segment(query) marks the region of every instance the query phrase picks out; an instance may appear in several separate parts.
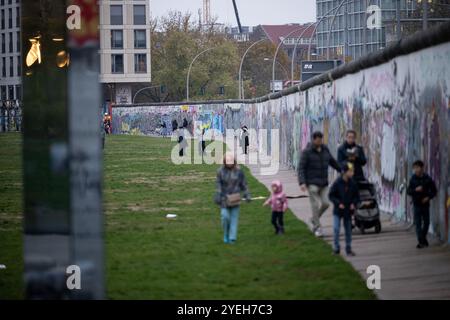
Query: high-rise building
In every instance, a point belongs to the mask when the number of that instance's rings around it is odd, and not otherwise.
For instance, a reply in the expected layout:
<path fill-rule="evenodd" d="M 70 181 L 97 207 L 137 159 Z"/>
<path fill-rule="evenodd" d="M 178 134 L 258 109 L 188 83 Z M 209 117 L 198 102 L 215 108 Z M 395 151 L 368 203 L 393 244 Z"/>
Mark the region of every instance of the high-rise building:
<path fill-rule="evenodd" d="M 321 21 L 317 29 L 317 51 L 319 58 L 336 58 L 348 60 L 356 59 L 368 53 L 382 49 L 390 43 L 415 32 L 450 19 L 450 5 L 448 0 L 317 0 L 317 22 Z"/>
<path fill-rule="evenodd" d="M 21 61 L 20 28 L 20 0 L 0 0 L 0 77 L 0 96 L 2 102 L 21 100 Z"/>
<path fill-rule="evenodd" d="M 133 95 L 142 84 L 151 82 L 151 57 L 150 34 L 150 0 L 100 0 L 100 12 L 101 72 L 100 81 L 104 84 L 106 95 L 112 102 L 124 104 L 132 103 Z"/>

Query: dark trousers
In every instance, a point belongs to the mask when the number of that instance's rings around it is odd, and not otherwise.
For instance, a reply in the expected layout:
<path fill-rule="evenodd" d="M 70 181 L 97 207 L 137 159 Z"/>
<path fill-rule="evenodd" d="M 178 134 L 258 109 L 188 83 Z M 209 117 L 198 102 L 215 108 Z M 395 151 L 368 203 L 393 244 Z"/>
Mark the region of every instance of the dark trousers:
<path fill-rule="evenodd" d="M 271 221 L 277 233 L 285 231 L 284 230 L 284 223 L 283 219 L 284 213 L 282 212 L 274 212 L 276 211 L 272 212 L 272 217 Z"/>
<path fill-rule="evenodd" d="M 421 207 L 419 206 L 414 206 L 414 221 L 416 228 L 416 233 L 418 241 L 421 244 L 426 244 L 427 242 L 427 237 L 429 229 L 430 223 L 430 214 L 429 210 L 430 210 L 428 206 Z"/>

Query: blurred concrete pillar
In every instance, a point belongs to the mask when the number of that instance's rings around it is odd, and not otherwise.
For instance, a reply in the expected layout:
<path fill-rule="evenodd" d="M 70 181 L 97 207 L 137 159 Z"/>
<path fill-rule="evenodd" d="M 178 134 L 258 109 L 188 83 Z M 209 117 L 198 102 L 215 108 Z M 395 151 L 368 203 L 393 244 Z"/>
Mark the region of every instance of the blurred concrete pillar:
<path fill-rule="evenodd" d="M 22 1 L 22 47 L 24 68 L 23 83 L 23 97 L 24 141 L 23 145 L 24 167 L 24 251 L 26 296 L 30 299 L 104 299 L 103 256 L 103 231 L 101 178 L 102 166 L 100 123 L 100 88 L 98 80 L 99 66 L 98 8 L 95 0 L 47 0 L 33 1 Z M 67 287 L 67 280 L 73 275 L 80 275 L 81 289 Z M 69 266 L 78 266 L 81 274 L 73 274 Z"/>

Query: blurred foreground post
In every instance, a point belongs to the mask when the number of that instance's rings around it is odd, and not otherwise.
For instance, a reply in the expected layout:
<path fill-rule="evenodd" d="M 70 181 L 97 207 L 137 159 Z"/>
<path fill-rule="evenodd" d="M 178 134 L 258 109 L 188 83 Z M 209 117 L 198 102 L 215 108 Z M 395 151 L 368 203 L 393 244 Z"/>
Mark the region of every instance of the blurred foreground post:
<path fill-rule="evenodd" d="M 23 80 L 24 110 L 24 141 L 23 145 L 24 165 L 24 252 L 26 297 L 30 299 L 104 299 L 104 275 L 102 197 L 102 155 L 100 127 L 101 120 L 100 104 L 99 65 L 98 7 L 96 0 L 28 0 L 22 2 L 22 46 L 24 70 Z"/>

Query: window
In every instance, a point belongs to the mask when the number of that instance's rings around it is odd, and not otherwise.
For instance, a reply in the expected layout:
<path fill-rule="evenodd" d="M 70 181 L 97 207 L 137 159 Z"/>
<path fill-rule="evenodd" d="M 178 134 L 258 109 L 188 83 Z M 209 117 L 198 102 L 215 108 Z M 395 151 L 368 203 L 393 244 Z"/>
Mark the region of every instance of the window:
<path fill-rule="evenodd" d="M 147 63 L 146 54 L 135 54 L 135 73 L 146 73 L 147 71 Z"/>
<path fill-rule="evenodd" d="M 19 52 L 21 51 L 21 42 L 20 31 L 17 32 L 16 47 L 17 45 L 16 49 L 18 53 Z"/>
<path fill-rule="evenodd" d="M 10 85 L 8 87 L 8 100 L 13 100 L 14 98 L 14 86 Z"/>
<path fill-rule="evenodd" d="M 122 6 L 120 5 L 111 5 L 110 8 L 110 21 L 111 25 L 122 25 L 123 23 L 123 15 Z"/>
<path fill-rule="evenodd" d="M 8 11 L 9 16 L 8 17 L 8 22 L 9 28 L 12 28 L 13 26 L 12 8 L 9 8 Z"/>
<path fill-rule="evenodd" d="M 20 28 L 21 25 L 20 20 L 20 7 L 16 7 L 16 27 L 19 28 Z"/>
<path fill-rule="evenodd" d="M 146 39 L 146 30 L 135 30 L 134 33 L 134 45 L 136 49 L 143 49 L 147 48 Z"/>
<path fill-rule="evenodd" d="M 123 31 L 121 30 L 111 30 L 111 48 L 116 49 L 122 49 L 123 47 Z"/>
<path fill-rule="evenodd" d="M 1 47 L 2 53 L 4 53 L 6 52 L 6 35 L 4 32 L 2 35 L 2 45 L 1 43 L 2 49 Z"/>
<path fill-rule="evenodd" d="M 7 99 L 7 95 L 6 86 L 2 85 L 0 91 L 1 89 L 1 100 L 4 101 Z"/>
<path fill-rule="evenodd" d="M 5 29 L 5 10 L 2 9 L 1 12 L 1 29 Z"/>
<path fill-rule="evenodd" d="M 17 76 L 21 76 L 22 71 L 21 70 L 21 56 L 17 56 Z"/>
<path fill-rule="evenodd" d="M 145 5 L 134 5 L 133 8 L 134 25 L 145 25 L 146 23 Z"/>
<path fill-rule="evenodd" d="M 10 57 L 9 66 L 9 76 L 12 77 L 14 76 L 14 58 L 12 57 Z"/>
<path fill-rule="evenodd" d="M 13 51 L 13 33 L 11 32 L 9 32 L 9 52 L 12 53 Z"/>
<path fill-rule="evenodd" d="M 115 54 L 111 55 L 111 60 L 112 64 L 111 69 L 112 73 L 124 73 L 124 66 L 123 55 L 121 54 Z"/>

